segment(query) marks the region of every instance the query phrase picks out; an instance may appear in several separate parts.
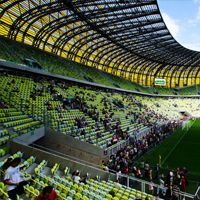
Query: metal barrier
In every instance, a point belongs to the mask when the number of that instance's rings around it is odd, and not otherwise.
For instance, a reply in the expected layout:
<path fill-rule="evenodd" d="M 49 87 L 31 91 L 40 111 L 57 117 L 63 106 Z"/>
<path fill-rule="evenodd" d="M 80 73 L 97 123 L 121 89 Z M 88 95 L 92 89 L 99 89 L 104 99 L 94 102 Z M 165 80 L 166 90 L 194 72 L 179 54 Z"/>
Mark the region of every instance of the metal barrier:
<path fill-rule="evenodd" d="M 126 139 L 128 140 L 123 140 L 117 143 L 116 144 L 109 147 L 105 149 L 105 153 L 106 155 L 111 156 L 113 154 L 117 153 L 117 151 L 118 151 L 126 146 L 130 144 L 130 138 Z"/>
<path fill-rule="evenodd" d="M 151 128 L 150 126 L 150 128 L 146 128 L 142 130 L 139 130 L 136 134 L 135 132 L 135 136 L 137 139 L 138 140 L 145 136 L 150 132 Z"/>
<path fill-rule="evenodd" d="M 131 143 L 131 139 L 133 138 L 137 140 L 138 140 L 145 136 L 151 131 L 152 127 L 153 126 L 149 127 L 148 127 L 138 131 L 131 135 L 130 136 L 127 140 L 124 140 L 117 143 L 116 144 L 109 147 L 105 149 L 105 154 L 109 156 L 113 154 L 117 153 L 117 151 L 121 149 L 122 148 L 123 148 Z M 157 129 L 162 127 L 165 123 L 163 122 L 164 123 L 159 123 L 155 126 L 157 126 Z M 170 121 L 165 122 L 167 123 Z"/>
<path fill-rule="evenodd" d="M 167 188 L 157 184 L 136 178 L 137 177 L 123 175 L 118 173 L 116 173 L 116 179 L 119 179 L 121 184 L 124 186 L 128 187 L 133 188 L 140 191 L 154 196 L 158 198 L 159 199 L 166 199 L 166 192 Z M 181 200 L 185 199 L 190 200 L 195 199 L 195 197 L 199 196 L 197 195 L 198 193 L 200 195 L 200 192 L 199 189 L 197 194 L 194 195 L 195 194 L 186 193 L 179 191 L 181 192 L 176 193 L 177 197 L 173 199 Z M 173 188 L 172 190 L 172 200 L 173 198 Z"/>
<path fill-rule="evenodd" d="M 189 119 L 190 120 L 183 121 L 182 124 L 182 130 L 185 129 L 188 131 L 192 126 L 194 123 L 194 121 L 192 121 Z"/>
<path fill-rule="evenodd" d="M 195 198 L 196 200 L 200 200 L 200 185 L 196 191 L 195 196 Z"/>

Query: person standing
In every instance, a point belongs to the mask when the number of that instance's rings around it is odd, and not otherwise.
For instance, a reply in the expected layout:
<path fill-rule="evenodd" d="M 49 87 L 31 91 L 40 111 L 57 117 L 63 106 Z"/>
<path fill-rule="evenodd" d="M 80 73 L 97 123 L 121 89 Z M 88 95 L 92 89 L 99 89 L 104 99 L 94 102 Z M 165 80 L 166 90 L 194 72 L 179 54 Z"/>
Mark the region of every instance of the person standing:
<path fill-rule="evenodd" d="M 182 192 L 186 192 L 186 187 L 187 183 L 186 178 L 183 174 L 181 177 L 180 184 L 180 189 Z"/>
<path fill-rule="evenodd" d="M 173 185 L 172 192 L 172 199 L 174 200 L 178 200 L 180 196 L 180 187 L 179 189 L 178 185 Z"/>

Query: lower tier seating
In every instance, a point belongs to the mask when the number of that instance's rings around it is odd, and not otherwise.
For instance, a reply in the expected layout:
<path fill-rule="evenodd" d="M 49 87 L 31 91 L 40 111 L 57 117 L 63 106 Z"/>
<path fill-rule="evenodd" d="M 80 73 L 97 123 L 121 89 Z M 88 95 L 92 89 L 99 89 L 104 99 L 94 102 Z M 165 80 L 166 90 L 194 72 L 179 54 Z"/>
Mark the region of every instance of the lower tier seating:
<path fill-rule="evenodd" d="M 48 167 L 48 160 L 44 160 L 38 164 L 36 158 L 32 156 L 25 160 L 23 158 L 23 152 L 18 152 L 12 155 L 12 158 L 21 157 L 23 162 L 22 162 L 21 166 L 24 165 L 22 172 L 28 177 L 32 176 L 33 178 L 32 184 L 25 186 L 25 195 L 20 196 L 18 199 L 22 200 L 29 199 L 34 199 L 40 192 L 45 186 L 50 185 L 54 187 L 57 193 L 59 200 L 121 200 L 132 200 L 138 198 L 143 200 L 147 198 L 153 200 L 154 196 L 129 187 L 123 186 L 120 184 L 117 185 L 116 183 L 110 180 L 107 181 L 103 180 L 89 178 L 89 175 L 86 176 L 84 182 L 80 182 L 74 179 L 74 176 L 69 172 L 72 170 L 67 167 L 63 170 L 59 168 L 59 163 L 55 163 L 53 167 Z M 6 189 L 6 187 L 3 182 L 0 182 L 0 199 L 8 199 L 8 195 Z M 7 155 L 2 158 L 0 162 L 0 167 L 4 164 L 8 157 L 11 157 L 8 153 Z"/>

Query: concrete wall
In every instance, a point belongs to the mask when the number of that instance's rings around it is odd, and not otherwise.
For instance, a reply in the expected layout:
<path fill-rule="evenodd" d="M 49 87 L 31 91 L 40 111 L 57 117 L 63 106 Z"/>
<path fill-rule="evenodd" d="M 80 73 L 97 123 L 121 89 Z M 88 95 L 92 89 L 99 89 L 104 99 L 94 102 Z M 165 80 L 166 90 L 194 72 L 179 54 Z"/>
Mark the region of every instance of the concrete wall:
<path fill-rule="evenodd" d="M 64 154 L 77 158 L 81 160 L 85 160 L 85 161 L 99 165 L 100 161 L 103 159 L 107 159 L 107 155 L 104 155 L 104 150 L 91 144 L 77 140 L 74 138 L 70 136 L 64 135 L 60 133 L 54 131 L 50 129 L 47 129 L 47 130 L 44 137 L 35 142 L 35 144 L 36 144 L 43 147 L 48 148 L 61 153 Z"/>
<path fill-rule="evenodd" d="M 112 180 L 115 180 L 115 175 L 113 174 L 111 174 L 102 170 L 85 164 L 78 162 L 53 154 L 46 151 L 41 150 L 24 144 L 20 144 L 20 140 L 19 142 L 17 139 L 11 142 L 11 152 L 12 154 L 17 152 L 18 151 L 24 152 L 24 157 L 25 159 L 31 156 L 35 156 L 37 158 L 35 162 L 39 164 L 42 160 L 47 160 L 48 162 L 48 166 L 51 167 L 56 163 L 59 163 L 60 165 L 60 169 L 63 170 L 64 170 L 67 165 L 70 169 L 71 174 L 74 171 L 78 169 L 81 173 L 81 175 L 85 175 L 88 172 L 91 178 L 95 178 L 96 176 L 97 175 L 101 177 L 101 179 L 106 180 L 109 178 Z"/>
<path fill-rule="evenodd" d="M 20 142 L 26 145 L 28 145 L 36 141 L 37 140 L 38 140 L 43 137 L 44 137 L 45 133 L 45 128 L 43 127 L 40 128 L 33 131 L 35 132 L 29 132 L 31 133 L 24 134 L 18 137 L 17 136 L 17 140 L 18 140 L 22 141 Z"/>

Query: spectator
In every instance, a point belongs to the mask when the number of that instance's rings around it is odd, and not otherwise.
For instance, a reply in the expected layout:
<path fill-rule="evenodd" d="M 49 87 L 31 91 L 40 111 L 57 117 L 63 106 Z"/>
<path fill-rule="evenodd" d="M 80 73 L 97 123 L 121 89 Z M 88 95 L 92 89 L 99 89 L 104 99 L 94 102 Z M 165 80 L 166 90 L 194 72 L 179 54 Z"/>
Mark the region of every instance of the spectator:
<path fill-rule="evenodd" d="M 172 192 L 172 199 L 174 200 L 178 200 L 179 198 L 180 189 L 177 185 L 173 185 Z"/>
<path fill-rule="evenodd" d="M 1 177 L 2 180 L 4 178 L 4 174 L 6 170 L 7 170 L 10 165 L 12 160 L 14 160 L 10 157 L 8 158 L 7 159 L 4 163 L 1 168 L 1 173 L 0 171 Z"/>
<path fill-rule="evenodd" d="M 166 191 L 165 198 L 166 200 L 171 199 L 172 195 L 172 186 L 168 185 Z"/>
<path fill-rule="evenodd" d="M 4 172 L 7 170 L 10 165 L 12 160 L 13 160 L 10 156 L 6 161 L 2 166 L 3 167 L 1 167 Z"/>
<path fill-rule="evenodd" d="M 73 174 L 73 178 L 75 182 L 80 183 L 81 180 L 80 173 L 77 169 Z"/>
<path fill-rule="evenodd" d="M 162 174 L 159 179 L 159 183 L 160 189 L 159 187 L 158 194 L 162 197 L 163 197 L 165 193 L 165 188 L 164 190 L 165 186 L 164 175 Z"/>
<path fill-rule="evenodd" d="M 120 185 L 118 178 L 114 183 L 115 188 L 119 188 L 118 189 L 122 187 L 121 183 Z"/>
<path fill-rule="evenodd" d="M 57 197 L 57 195 L 55 191 L 52 186 L 48 186 L 44 187 L 42 191 L 39 195 L 39 196 L 34 199 L 36 200 L 55 200 Z"/>
<path fill-rule="evenodd" d="M 8 167 L 7 165 L 7 168 L 5 172 L 4 181 L 4 182 L 7 187 L 8 194 L 10 199 L 15 200 L 17 199 L 17 195 L 20 195 L 24 193 L 24 189 L 23 186 L 27 184 L 28 184 L 28 182 L 24 180 L 23 174 L 21 173 L 20 172 L 20 167 L 19 165 L 21 161 L 21 158 L 18 157 L 9 162 L 11 163 L 8 164 L 11 165 Z"/>
<path fill-rule="evenodd" d="M 87 140 L 88 143 L 93 144 L 95 143 L 93 141 L 90 137 L 89 135 L 89 138 Z"/>
<path fill-rule="evenodd" d="M 180 189 L 182 192 L 186 192 L 187 181 L 185 176 L 183 175 L 181 176 L 180 185 Z"/>
<path fill-rule="evenodd" d="M 152 181 L 151 181 L 149 185 L 149 193 L 153 195 L 154 193 L 154 185 Z"/>

